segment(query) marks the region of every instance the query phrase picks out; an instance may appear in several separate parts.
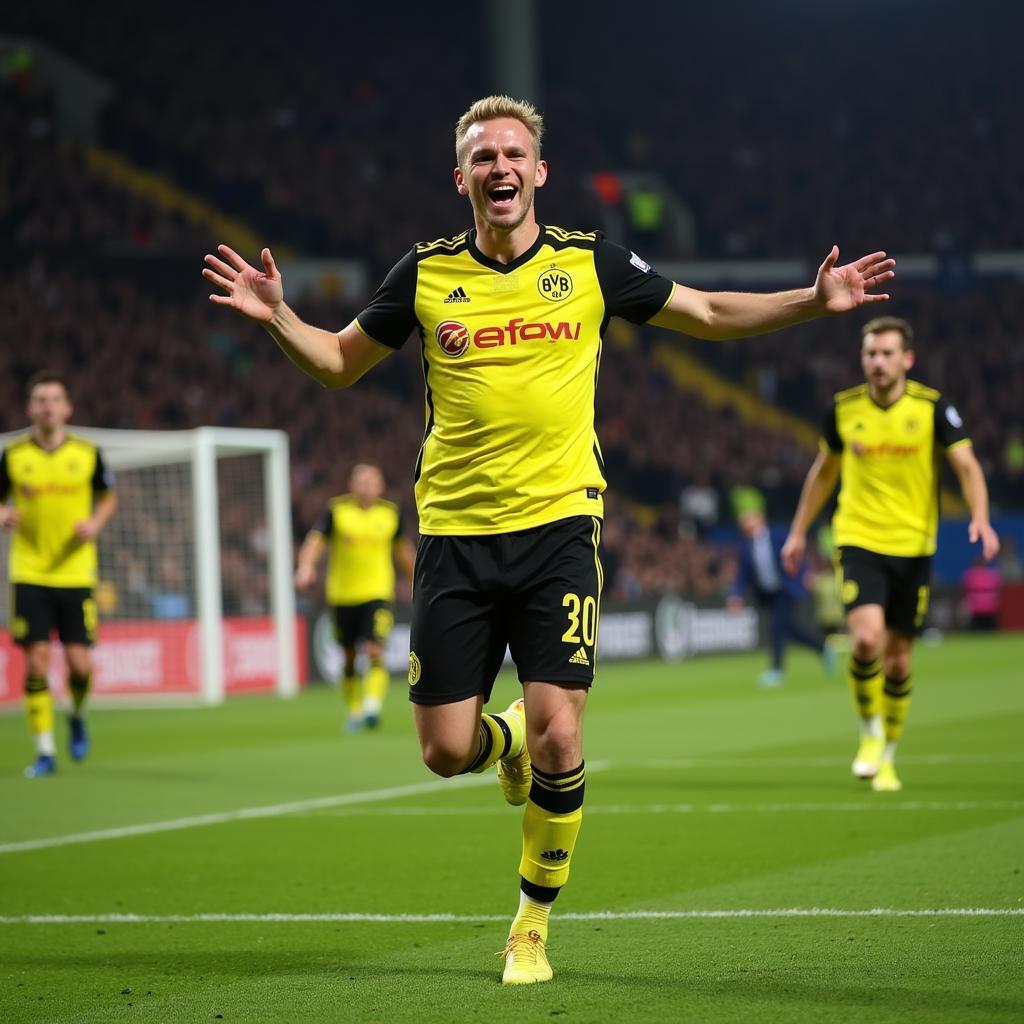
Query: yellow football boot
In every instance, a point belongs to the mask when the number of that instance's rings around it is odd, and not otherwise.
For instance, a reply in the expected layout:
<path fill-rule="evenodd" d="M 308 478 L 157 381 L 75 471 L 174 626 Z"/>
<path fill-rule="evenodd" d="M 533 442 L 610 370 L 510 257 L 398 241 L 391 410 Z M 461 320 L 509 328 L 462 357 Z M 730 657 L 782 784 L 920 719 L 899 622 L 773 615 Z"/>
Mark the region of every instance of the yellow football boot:
<path fill-rule="evenodd" d="M 864 736 L 861 740 L 852 767 L 853 774 L 862 779 L 873 779 L 878 772 L 885 746 L 885 740 L 881 737 L 876 738 Z"/>
<path fill-rule="evenodd" d="M 507 712 L 521 721 L 521 752 L 500 760 L 496 764 L 498 780 L 505 798 L 509 804 L 516 806 L 526 804 L 532 784 L 532 767 L 526 741 L 526 730 L 524 702 L 521 698 L 509 705 Z"/>
<path fill-rule="evenodd" d="M 879 766 L 877 772 L 871 781 L 872 789 L 877 792 L 896 792 L 902 789 L 902 783 L 895 773 L 894 766 L 891 761 L 884 761 Z"/>
<path fill-rule="evenodd" d="M 505 958 L 505 966 L 502 977 L 502 984 L 509 985 L 530 984 L 552 980 L 553 972 L 547 957 L 544 941 L 536 930 L 527 932 L 510 934 L 505 949 L 495 955 Z"/>

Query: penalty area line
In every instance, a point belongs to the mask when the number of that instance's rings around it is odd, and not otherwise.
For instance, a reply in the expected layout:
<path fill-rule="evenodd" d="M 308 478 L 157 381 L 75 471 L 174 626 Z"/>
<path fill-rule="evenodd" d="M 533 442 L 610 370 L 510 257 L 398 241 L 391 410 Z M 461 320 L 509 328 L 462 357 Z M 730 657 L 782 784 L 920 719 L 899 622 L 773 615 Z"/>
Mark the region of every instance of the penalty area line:
<path fill-rule="evenodd" d="M 0 925 L 147 924 L 266 923 L 298 923 L 469 924 L 508 921 L 508 915 L 410 914 L 343 913 L 218 913 L 154 915 L 123 913 L 83 915 L 40 915 L 0 916 Z M 1024 907 L 1008 908 L 976 907 L 903 909 L 899 908 L 848 909 L 815 907 L 807 908 L 756 908 L 661 911 L 601 911 L 555 914 L 551 918 L 566 922 L 654 920 L 700 920 L 768 918 L 901 918 L 1014 917 L 1024 915 Z"/>

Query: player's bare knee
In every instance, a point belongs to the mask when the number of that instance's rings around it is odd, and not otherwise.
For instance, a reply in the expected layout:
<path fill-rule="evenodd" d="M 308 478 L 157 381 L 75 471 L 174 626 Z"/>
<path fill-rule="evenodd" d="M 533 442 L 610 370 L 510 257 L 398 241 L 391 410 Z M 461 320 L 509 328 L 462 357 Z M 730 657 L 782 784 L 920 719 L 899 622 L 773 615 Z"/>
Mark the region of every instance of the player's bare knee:
<path fill-rule="evenodd" d="M 853 656 L 863 662 L 871 661 L 880 656 L 884 637 L 884 631 L 868 625 L 858 627 L 853 630 L 851 636 Z"/>
<path fill-rule="evenodd" d="M 529 739 L 530 758 L 544 770 L 553 772 L 568 771 L 578 766 L 582 758 L 580 733 L 576 721 L 569 720 L 567 715 L 566 719 L 555 718 L 536 729 L 531 729 Z"/>
<path fill-rule="evenodd" d="M 468 756 L 464 750 L 454 748 L 441 742 L 432 740 L 421 743 L 421 754 L 424 763 L 432 773 L 444 778 L 451 778 L 465 770 Z"/>
<path fill-rule="evenodd" d="M 50 652 L 48 643 L 31 644 L 26 651 L 26 666 L 28 674 L 35 677 L 44 677 L 48 675 L 49 669 Z"/>
<path fill-rule="evenodd" d="M 883 664 L 885 674 L 888 678 L 898 680 L 905 679 L 910 675 L 911 669 L 911 664 L 909 656 L 903 655 L 889 656 L 884 659 Z"/>

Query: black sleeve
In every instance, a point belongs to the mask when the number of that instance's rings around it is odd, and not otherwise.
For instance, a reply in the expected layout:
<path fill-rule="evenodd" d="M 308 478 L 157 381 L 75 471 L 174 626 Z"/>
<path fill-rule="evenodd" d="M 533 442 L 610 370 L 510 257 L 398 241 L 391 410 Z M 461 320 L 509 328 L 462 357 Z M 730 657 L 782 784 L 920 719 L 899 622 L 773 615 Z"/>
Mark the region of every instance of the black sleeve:
<path fill-rule="evenodd" d="M 837 429 L 836 408 L 834 402 L 830 407 L 824 419 L 822 427 L 822 438 L 831 452 L 838 454 L 843 450 L 843 443 Z"/>
<path fill-rule="evenodd" d="M 596 271 L 605 302 L 607 316 L 618 316 L 637 324 L 646 323 L 664 307 L 674 287 L 673 282 L 659 275 L 635 253 L 599 237 L 595 253 Z"/>
<path fill-rule="evenodd" d="M 415 297 L 417 274 L 415 250 L 411 250 L 393 267 L 357 319 L 359 327 L 374 340 L 396 350 L 402 347 L 417 324 L 415 313 Z"/>
<path fill-rule="evenodd" d="M 11 485 L 7 463 L 7 451 L 5 448 L 0 455 L 0 502 L 4 502 L 10 493 Z"/>
<path fill-rule="evenodd" d="M 960 441 L 969 440 L 962 418 L 956 408 L 944 398 L 940 398 L 935 404 L 934 434 L 937 442 L 944 448 L 948 448 Z"/>
<path fill-rule="evenodd" d="M 331 536 L 333 529 L 333 510 L 328 506 L 311 529 L 327 538 Z"/>
<path fill-rule="evenodd" d="M 91 481 L 93 493 L 95 495 L 101 494 L 112 489 L 115 483 L 115 477 L 112 471 L 107 469 L 103 461 L 101 453 L 97 450 L 93 476 Z"/>

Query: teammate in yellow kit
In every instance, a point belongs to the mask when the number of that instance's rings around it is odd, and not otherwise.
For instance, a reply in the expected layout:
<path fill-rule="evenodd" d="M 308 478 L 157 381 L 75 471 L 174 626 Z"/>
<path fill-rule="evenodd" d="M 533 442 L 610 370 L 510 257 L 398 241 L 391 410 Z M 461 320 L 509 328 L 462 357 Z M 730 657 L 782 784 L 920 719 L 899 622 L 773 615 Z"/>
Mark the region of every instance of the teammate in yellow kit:
<path fill-rule="evenodd" d="M 569 872 L 582 817 L 585 780 L 581 719 L 594 672 L 602 573 L 599 556 L 605 475 L 594 423 L 594 400 L 602 337 L 609 317 L 618 316 L 703 338 L 730 339 L 776 329 L 889 297 L 871 291 L 893 277 L 893 260 L 878 252 L 841 267 L 834 246 L 810 287 L 775 294 L 705 293 L 663 279 L 640 257 L 590 232 L 564 230 L 537 222 L 533 197 L 549 173 L 541 154 L 542 118 L 530 104 L 495 95 L 475 102 L 456 124 L 454 186 L 472 204 L 473 228 L 452 237 L 416 245 L 398 262 L 359 317 L 338 333 L 307 325 L 285 304 L 281 277 L 267 248 L 257 270 L 226 245 L 207 257 L 203 275 L 221 291 L 209 298 L 263 324 L 294 363 L 330 389 L 350 386 L 416 332 L 424 367 L 427 423 L 415 474 L 421 537 L 415 569 L 409 684 L 424 763 L 444 777 L 496 767 L 508 803 L 524 805 L 519 905 L 503 955 L 505 984 L 545 981 L 553 976 L 546 952 L 549 911 Z M 524 697 L 501 714 L 483 712 L 507 646 L 517 667 Z"/>
<path fill-rule="evenodd" d="M 389 680 L 384 660 L 384 646 L 393 624 L 392 606 L 395 595 L 394 560 L 411 580 L 415 555 L 411 542 L 404 536 L 401 511 L 397 505 L 383 499 L 384 479 L 379 467 L 359 463 L 350 474 L 350 493 L 332 499 L 315 527 L 308 534 L 300 550 L 295 581 L 300 590 L 310 587 L 317 579 L 317 564 L 325 549 L 329 550 L 326 590 L 327 601 L 333 612 L 336 638 L 343 651 L 344 662 L 341 686 L 347 712 L 346 729 L 355 733 L 363 724 L 372 728 L 378 726 Z M 370 665 L 362 681 L 357 674 L 357 650 L 364 645 Z"/>
<path fill-rule="evenodd" d="M 839 553 L 838 577 L 853 647 L 847 676 L 861 722 L 861 740 L 851 769 L 859 778 L 870 779 L 876 791 L 898 791 L 902 785 L 894 769 L 894 755 L 909 709 L 911 690 L 911 655 L 914 636 L 922 629 L 928 606 L 932 556 L 937 543 L 940 458 L 944 453 L 954 469 L 971 513 L 969 539 L 980 543 L 986 560 L 998 554 L 999 541 L 989 522 L 987 487 L 958 411 L 935 390 L 906 377 L 914 363 L 913 330 L 907 321 L 890 316 L 869 321 L 862 331 L 861 364 L 867 382 L 837 394 L 826 418 L 819 454 L 809 470 L 783 551 L 784 566 L 791 574 L 797 572 L 805 550 L 807 531 L 841 478 L 838 506 L 833 522 L 834 541 Z"/>
<path fill-rule="evenodd" d="M 0 527 L 13 531 L 9 571 L 12 593 L 10 627 L 13 639 L 26 650 L 25 706 L 36 747 L 36 760 L 25 770 L 28 777 L 51 775 L 56 769 L 53 704 L 48 685 L 51 631 L 55 631 L 64 646 L 72 704 L 69 744 L 72 759 L 81 760 L 88 754 L 90 742 L 83 713 L 92 678 L 90 647 L 96 637 L 97 613 L 93 592 L 97 577 L 96 539 L 117 507 L 112 478 L 95 446 L 66 432 L 65 426 L 72 413 L 67 387 L 60 375 L 40 371 L 29 381 L 27 413 L 31 424 L 29 432 L 7 446 L 0 457 L 0 502 L 13 501 L 0 506 Z"/>

